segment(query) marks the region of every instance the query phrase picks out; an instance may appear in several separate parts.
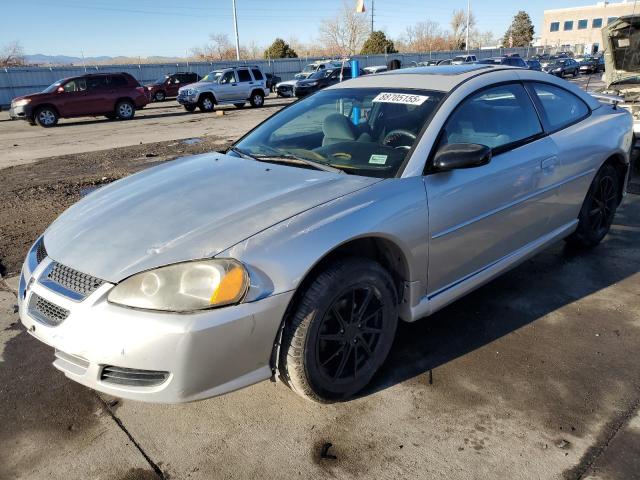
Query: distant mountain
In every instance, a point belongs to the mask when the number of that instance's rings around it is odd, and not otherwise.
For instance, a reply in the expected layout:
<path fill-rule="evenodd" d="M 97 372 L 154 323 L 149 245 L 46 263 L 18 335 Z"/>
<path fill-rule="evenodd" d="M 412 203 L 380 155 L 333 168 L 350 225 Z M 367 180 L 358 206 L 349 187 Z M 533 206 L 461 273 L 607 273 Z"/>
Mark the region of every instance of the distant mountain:
<path fill-rule="evenodd" d="M 85 65 L 108 64 L 137 64 L 139 61 L 143 63 L 163 63 L 184 62 L 186 58 L 173 57 L 153 56 L 144 58 L 119 56 L 115 57 L 109 56 L 85 57 L 84 60 L 80 57 L 61 55 L 51 55 L 36 54 L 23 56 L 28 64 L 47 65 L 83 65 L 83 61 Z"/>
<path fill-rule="evenodd" d="M 30 64 L 42 64 L 63 65 L 82 64 L 84 59 L 77 57 L 61 55 L 50 55 L 36 54 L 34 55 L 25 55 L 26 62 Z M 103 63 L 111 60 L 113 57 L 105 56 L 98 57 L 85 57 L 84 62 L 87 63 Z"/>

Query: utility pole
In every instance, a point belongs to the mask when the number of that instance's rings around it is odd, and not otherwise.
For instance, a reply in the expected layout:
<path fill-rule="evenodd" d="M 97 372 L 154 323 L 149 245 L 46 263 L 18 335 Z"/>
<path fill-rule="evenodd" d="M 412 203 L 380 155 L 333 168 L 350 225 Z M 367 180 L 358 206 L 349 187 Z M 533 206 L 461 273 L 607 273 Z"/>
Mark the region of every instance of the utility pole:
<path fill-rule="evenodd" d="M 371 33 L 375 32 L 374 31 L 374 4 L 375 4 L 374 0 L 371 0 Z"/>
<path fill-rule="evenodd" d="M 232 0 L 233 10 L 233 16 L 235 32 L 236 57 L 239 62 L 240 59 L 240 50 L 239 41 L 238 26 L 237 22 L 236 5 L 236 0 Z"/>
<path fill-rule="evenodd" d="M 470 16 L 470 0 L 467 0 L 467 8 L 466 29 L 466 48 L 467 54 L 469 51 L 469 36 Z"/>

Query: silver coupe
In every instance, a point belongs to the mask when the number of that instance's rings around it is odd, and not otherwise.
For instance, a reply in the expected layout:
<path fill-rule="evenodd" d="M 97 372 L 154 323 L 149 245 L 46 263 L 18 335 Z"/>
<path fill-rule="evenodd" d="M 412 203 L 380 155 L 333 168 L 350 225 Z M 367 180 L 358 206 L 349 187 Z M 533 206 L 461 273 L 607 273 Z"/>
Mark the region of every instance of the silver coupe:
<path fill-rule="evenodd" d="M 19 311 L 22 323 L 32 335 L 55 349 L 54 365 L 72 380 L 115 396 L 151 402 L 187 402 L 215 396 L 278 376 L 296 393 L 318 402 L 347 400 L 368 384 L 390 350 L 398 321 L 411 322 L 426 317 L 560 239 L 583 248 L 594 247 L 605 237 L 624 194 L 632 139 L 632 117 L 626 110 L 602 104 L 569 82 L 535 71 L 489 65 L 463 65 L 398 70 L 354 79 L 323 90 L 280 111 L 236 142 L 226 154 L 211 153 L 179 159 L 128 177 L 95 191 L 63 213 L 33 245 L 22 268 Z"/>

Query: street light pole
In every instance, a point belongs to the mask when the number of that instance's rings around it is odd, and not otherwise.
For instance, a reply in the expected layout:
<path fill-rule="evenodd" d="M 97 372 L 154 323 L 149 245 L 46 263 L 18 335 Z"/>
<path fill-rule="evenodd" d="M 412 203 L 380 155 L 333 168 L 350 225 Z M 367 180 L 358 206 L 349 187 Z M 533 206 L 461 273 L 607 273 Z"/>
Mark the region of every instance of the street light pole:
<path fill-rule="evenodd" d="M 466 30 L 466 46 L 467 54 L 469 51 L 469 36 L 470 16 L 470 0 L 467 0 L 467 9 Z"/>
<path fill-rule="evenodd" d="M 240 53 L 239 38 L 237 21 L 236 6 L 236 0 L 232 0 L 233 10 L 233 16 L 235 32 L 236 57 L 239 62 L 240 59 Z"/>

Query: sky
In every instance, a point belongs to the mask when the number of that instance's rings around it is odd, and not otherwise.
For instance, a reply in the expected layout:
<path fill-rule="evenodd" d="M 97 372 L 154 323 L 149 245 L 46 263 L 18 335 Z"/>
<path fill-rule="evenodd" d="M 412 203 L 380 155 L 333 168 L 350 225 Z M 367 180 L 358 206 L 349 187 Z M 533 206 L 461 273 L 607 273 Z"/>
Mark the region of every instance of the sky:
<path fill-rule="evenodd" d="M 191 48 L 206 44 L 210 33 L 227 33 L 233 41 L 232 0 L 0 0 L 0 17 L 13 20 L 2 22 L 0 29 L 0 46 L 16 40 L 20 42 L 27 54 L 86 56 L 185 56 Z M 335 16 L 344 0 L 236 0 L 240 43 L 247 44 L 254 42 L 261 47 L 266 47 L 277 37 L 288 39 L 292 37 L 307 43 L 317 38 L 320 19 Z M 443 28 L 447 28 L 453 9 L 466 9 L 467 0 L 375 0 L 375 30 L 383 30 L 393 38 L 401 36 L 407 27 L 419 21 L 436 21 Z M 521 9 L 530 13 L 537 33 L 541 28 L 544 9 L 596 4 L 596 0 L 471 0 L 471 9 L 476 19 L 478 29 L 482 31 L 491 30 L 500 39 L 516 12 Z M 370 15 L 371 0 L 365 0 L 366 15 Z"/>

